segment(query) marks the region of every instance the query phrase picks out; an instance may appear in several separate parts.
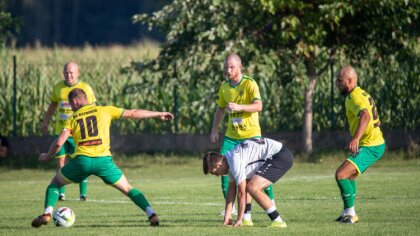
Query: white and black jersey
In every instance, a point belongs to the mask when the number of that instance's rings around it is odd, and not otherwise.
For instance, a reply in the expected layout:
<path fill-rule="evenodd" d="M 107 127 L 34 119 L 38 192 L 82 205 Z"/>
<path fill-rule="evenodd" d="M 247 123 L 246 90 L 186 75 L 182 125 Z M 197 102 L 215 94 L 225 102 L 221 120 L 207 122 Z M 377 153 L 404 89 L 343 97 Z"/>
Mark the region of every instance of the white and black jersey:
<path fill-rule="evenodd" d="M 276 181 L 290 168 L 293 162 L 293 156 L 289 150 L 283 146 L 283 144 L 274 140 L 266 138 L 261 138 L 259 139 L 250 139 L 236 145 L 234 149 L 226 153 L 225 157 L 229 166 L 229 173 L 228 173 L 230 181 L 235 181 L 238 186 L 245 179 L 250 179 L 253 175 L 257 174 L 269 180 L 274 183 Z"/>

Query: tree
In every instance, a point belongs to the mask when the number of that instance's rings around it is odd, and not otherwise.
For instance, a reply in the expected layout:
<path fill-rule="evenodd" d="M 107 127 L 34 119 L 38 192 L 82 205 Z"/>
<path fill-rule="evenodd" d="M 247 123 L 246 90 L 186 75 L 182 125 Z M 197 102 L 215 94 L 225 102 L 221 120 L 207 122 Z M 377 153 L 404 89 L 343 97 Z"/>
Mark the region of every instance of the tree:
<path fill-rule="evenodd" d="M 411 51 L 419 35 L 419 1 L 396 1 L 390 0 L 368 1 L 345 1 L 253 0 L 230 1 L 212 0 L 193 1 L 189 0 L 176 0 L 151 15 L 142 14 L 133 16 L 134 22 L 147 23 L 150 28 L 157 27 L 166 34 L 166 41 L 158 58 L 147 62 L 133 63 L 133 67 L 141 74 L 154 73 L 159 80 L 177 77 L 192 79 L 184 85 L 206 86 L 205 78 L 209 76 L 214 79 L 223 80 L 222 75 L 214 72 L 220 70 L 220 63 L 227 54 L 232 51 L 238 52 L 249 66 L 252 73 L 271 77 L 273 81 L 278 80 L 282 83 L 287 83 L 291 77 L 295 78 L 303 76 L 307 79 L 304 94 L 303 131 L 303 141 L 306 153 L 312 153 L 313 96 L 317 81 L 338 55 L 345 55 L 350 61 L 365 57 L 374 47 L 379 56 L 394 54 L 401 50 Z"/>
<path fill-rule="evenodd" d="M 0 3 L 0 48 L 5 46 L 4 45 L 6 44 L 7 40 L 10 40 L 20 29 L 20 27 L 21 23 L 19 19 L 12 17 L 11 13 L 7 12 L 2 9 L 6 8 L 4 6 L 5 4 L 2 0 Z"/>

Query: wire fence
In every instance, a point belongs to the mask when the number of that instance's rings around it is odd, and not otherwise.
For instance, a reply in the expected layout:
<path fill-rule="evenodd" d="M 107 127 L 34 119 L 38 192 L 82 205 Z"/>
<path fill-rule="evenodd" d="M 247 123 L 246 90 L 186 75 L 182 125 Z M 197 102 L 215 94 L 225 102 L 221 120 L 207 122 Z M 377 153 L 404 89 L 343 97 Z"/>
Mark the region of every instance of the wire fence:
<path fill-rule="evenodd" d="M 116 122 L 112 127 L 112 132 L 120 134 L 147 133 L 210 133 L 214 112 L 216 107 L 215 102 L 220 82 L 208 80 L 205 87 L 200 84 L 186 85 L 180 82 L 182 74 L 177 78 L 162 80 L 153 79 L 153 74 L 148 78 L 141 78 L 135 73 L 122 73 L 123 68 L 130 65 L 127 58 L 119 59 L 111 56 L 107 58 L 87 59 L 80 58 L 77 62 L 80 69 L 80 79 L 90 84 L 95 92 L 99 105 L 112 105 L 128 108 L 139 108 L 151 110 L 170 111 L 175 114 L 174 122 L 163 122 L 153 119 Z M 8 136 L 41 136 L 40 127 L 49 103 L 53 85 L 63 79 L 62 74 L 63 62 L 54 58 L 36 61 L 28 61 L 22 56 L 15 58 L 11 55 L 1 56 L 0 79 L 1 94 L 0 99 L 0 112 L 1 134 Z M 371 93 L 376 101 L 384 128 L 396 130 L 413 130 L 418 128 L 420 117 L 417 107 L 420 101 L 420 84 L 415 70 L 401 72 L 398 68 L 386 71 L 386 64 L 381 64 L 371 70 L 367 70 L 360 74 L 362 87 Z M 260 121 L 263 131 L 270 132 L 300 130 L 302 126 L 304 101 L 303 96 L 306 81 L 295 79 L 285 84 L 270 78 L 255 78 L 260 87 L 265 109 L 260 114 Z M 315 131 L 326 130 L 342 130 L 346 128 L 346 121 L 344 109 L 344 99 L 335 91 L 333 79 L 336 73 L 333 68 L 318 81 L 314 97 L 314 115 L 313 126 Z M 377 70 L 387 72 L 378 79 Z M 50 122 L 51 133 L 55 121 Z"/>

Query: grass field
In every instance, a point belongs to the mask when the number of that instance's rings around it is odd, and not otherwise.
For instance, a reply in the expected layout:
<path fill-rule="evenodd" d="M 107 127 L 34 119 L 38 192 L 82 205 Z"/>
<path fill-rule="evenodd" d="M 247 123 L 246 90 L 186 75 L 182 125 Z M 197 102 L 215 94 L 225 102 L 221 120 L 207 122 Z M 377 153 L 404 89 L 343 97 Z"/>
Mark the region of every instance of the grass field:
<path fill-rule="evenodd" d="M 420 160 L 403 160 L 399 158 L 385 158 L 368 170 L 358 181 L 358 190 L 356 209 L 361 221 L 354 225 L 344 225 L 333 221 L 341 211 L 342 204 L 333 175 L 340 162 L 337 158 L 326 158 L 322 163 L 316 164 L 296 162 L 293 168 L 274 187 L 279 212 L 288 223 L 288 229 L 274 229 L 266 227 L 270 222 L 259 206 L 253 205 L 254 228 L 234 228 L 222 227 L 222 217 L 216 214 L 223 208 L 219 179 L 212 176 L 203 176 L 201 168 L 201 161 L 197 158 L 188 158 L 177 156 L 168 159 L 160 155 L 150 156 L 141 156 L 129 158 L 117 158 L 116 162 L 121 168 L 132 185 L 143 191 L 161 218 L 161 227 L 155 228 L 149 227 L 144 214 L 127 198 L 116 190 L 106 185 L 97 177 L 89 177 L 88 202 L 78 202 L 78 185 L 67 186 L 67 201 L 58 203 L 56 207 L 67 206 L 74 210 L 76 217 L 76 224 L 70 228 L 58 228 L 51 224 L 34 230 L 30 225 L 31 220 L 42 212 L 44 195 L 47 184 L 55 172 L 51 169 L 29 169 L 13 170 L 0 168 L 0 217 L 0 235 L 171 235 L 266 235 L 282 233 L 297 235 L 420 235 Z"/>

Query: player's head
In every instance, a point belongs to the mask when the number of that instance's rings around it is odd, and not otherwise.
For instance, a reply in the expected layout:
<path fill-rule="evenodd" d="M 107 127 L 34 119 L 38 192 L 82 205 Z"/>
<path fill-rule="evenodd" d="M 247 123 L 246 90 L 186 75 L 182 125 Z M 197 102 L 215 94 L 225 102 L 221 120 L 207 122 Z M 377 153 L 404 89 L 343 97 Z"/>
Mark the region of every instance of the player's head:
<path fill-rule="evenodd" d="M 63 74 L 65 81 L 66 84 L 69 85 L 73 85 L 77 83 L 78 83 L 79 70 L 78 65 L 74 62 L 69 62 L 65 64 L 63 70 Z"/>
<path fill-rule="evenodd" d="M 68 99 L 73 111 L 75 111 L 81 107 L 87 104 L 88 104 L 88 102 L 86 94 L 82 89 L 76 88 L 72 90 L 71 91 L 68 96 Z"/>
<path fill-rule="evenodd" d="M 223 155 L 220 154 L 215 152 L 207 152 L 203 157 L 203 171 L 205 175 L 210 174 L 218 176 L 222 175 L 226 175 L 228 172 L 228 165 Z"/>
<path fill-rule="evenodd" d="M 350 66 L 349 66 L 342 68 L 339 73 L 336 80 L 336 85 L 342 95 L 346 95 L 352 91 L 357 85 L 357 74 L 354 68 Z"/>
<path fill-rule="evenodd" d="M 237 54 L 233 53 L 232 53 L 225 59 L 224 66 L 225 72 L 227 77 L 232 80 L 239 78 L 242 76 L 242 65 L 240 57 Z"/>

